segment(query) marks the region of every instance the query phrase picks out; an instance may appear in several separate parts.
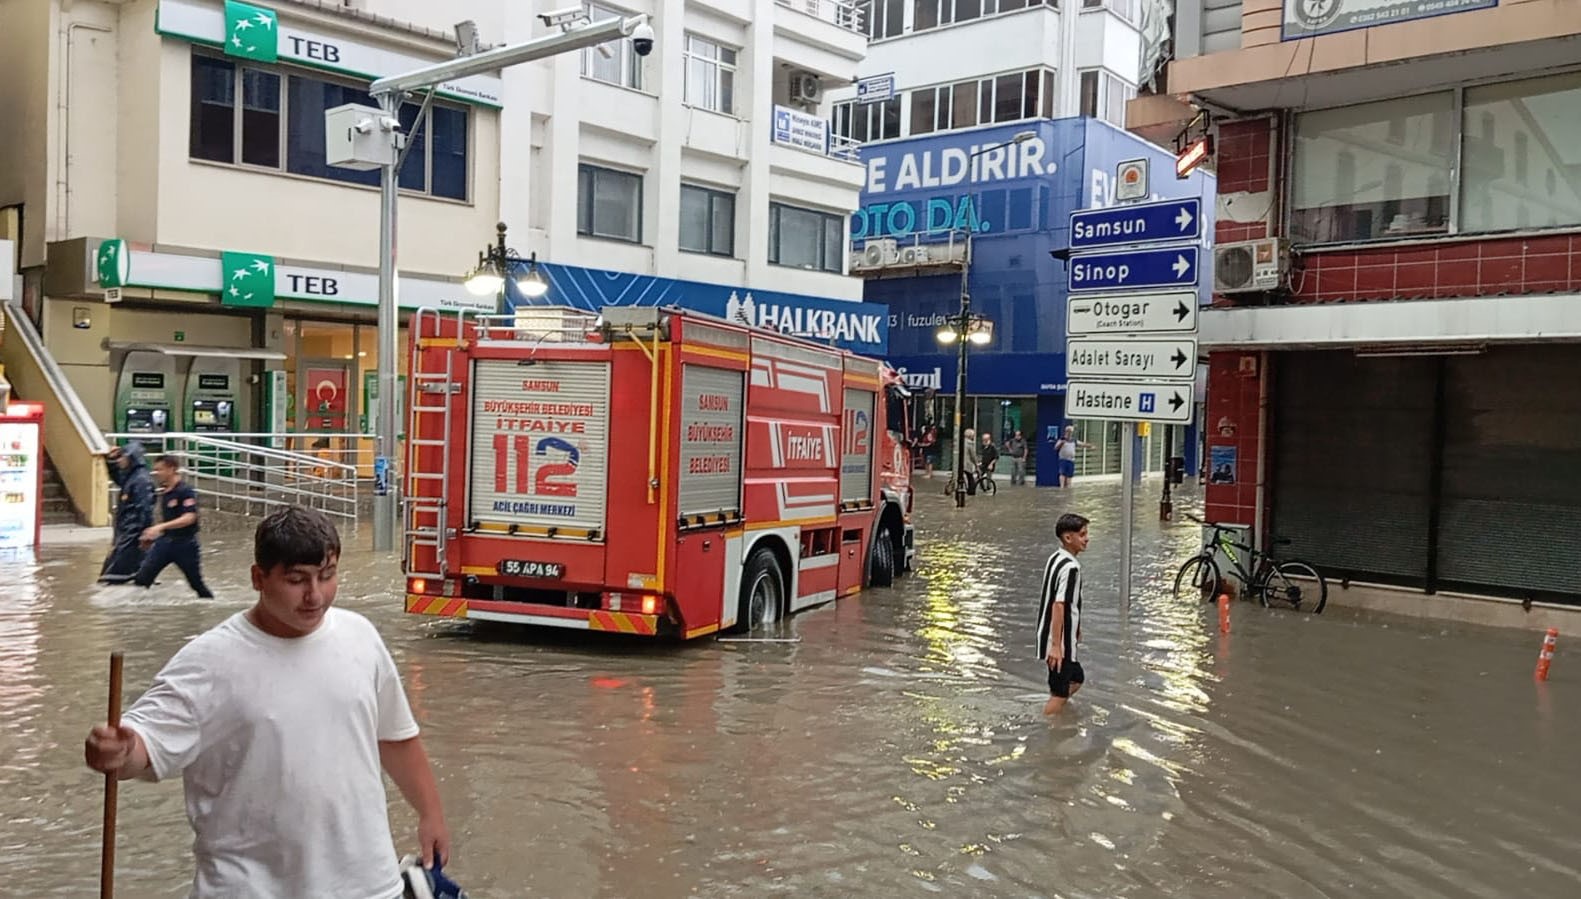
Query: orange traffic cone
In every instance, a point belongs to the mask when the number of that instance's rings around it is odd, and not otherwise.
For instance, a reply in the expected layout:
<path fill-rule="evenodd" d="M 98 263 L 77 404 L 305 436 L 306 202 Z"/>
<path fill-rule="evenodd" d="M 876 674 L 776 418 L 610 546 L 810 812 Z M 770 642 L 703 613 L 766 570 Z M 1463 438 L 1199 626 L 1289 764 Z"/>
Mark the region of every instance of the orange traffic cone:
<path fill-rule="evenodd" d="M 1228 592 L 1219 594 L 1218 601 L 1219 625 L 1221 633 L 1229 634 L 1231 630 L 1230 615 L 1230 598 Z"/>
<path fill-rule="evenodd" d="M 1536 680 L 1541 682 L 1547 680 L 1558 634 L 1558 628 L 1550 627 L 1546 632 L 1540 651 L 1534 675 Z"/>

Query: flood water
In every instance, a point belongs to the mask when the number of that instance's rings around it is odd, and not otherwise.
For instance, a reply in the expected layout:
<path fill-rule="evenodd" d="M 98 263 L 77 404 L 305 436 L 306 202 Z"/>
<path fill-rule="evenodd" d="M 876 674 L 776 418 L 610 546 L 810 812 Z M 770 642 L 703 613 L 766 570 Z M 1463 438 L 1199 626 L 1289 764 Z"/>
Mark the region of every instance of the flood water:
<path fill-rule="evenodd" d="M 1368 615 L 1332 606 L 1320 618 L 1236 604 L 1230 636 L 1218 633 L 1216 611 L 1172 601 L 1167 577 L 1200 539 L 1191 523 L 1158 524 L 1155 480 L 1139 491 L 1137 592 L 1127 623 L 1117 614 L 1117 484 L 1085 484 L 1070 492 L 1005 488 L 959 512 L 927 481 L 917 509 L 919 570 L 891 590 L 877 590 L 792 618 L 772 641 L 666 644 L 420 619 L 400 613 L 398 563 L 355 548 L 343 559 L 340 604 L 370 616 L 392 648 L 434 759 L 456 847 L 451 871 L 475 897 L 855 896 L 1504 896 L 1581 894 L 1581 658 L 1562 644 L 1546 686 L 1531 679 L 1540 634 Z M 125 650 L 128 703 L 184 641 L 247 604 L 248 537 L 239 531 L 207 535 L 206 573 L 220 600 L 196 600 L 173 567 L 149 594 L 92 587 L 104 546 L 59 546 L 0 564 L 0 834 L 9 895 L 89 896 L 97 887 L 101 780 L 81 766 L 82 736 L 104 714 L 107 653 Z M 1084 556 L 1086 688 L 1058 721 L 1042 718 L 1046 671 L 1031 646 L 1038 587 L 1056 516 L 1070 509 L 1093 517 L 1091 550 Z M 179 782 L 121 786 L 118 896 L 185 896 L 191 865 Z M 415 842 L 414 822 L 392 788 L 393 827 L 404 852 Z M 349 541 L 367 546 L 369 527 Z"/>

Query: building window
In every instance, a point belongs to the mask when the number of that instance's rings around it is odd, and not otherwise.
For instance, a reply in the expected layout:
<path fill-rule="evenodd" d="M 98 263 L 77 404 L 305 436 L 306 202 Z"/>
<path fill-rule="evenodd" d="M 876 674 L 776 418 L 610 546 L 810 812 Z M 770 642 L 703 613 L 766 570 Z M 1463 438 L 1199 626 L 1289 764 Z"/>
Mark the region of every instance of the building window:
<path fill-rule="evenodd" d="M 637 90 L 642 90 L 642 77 L 641 58 L 636 52 L 633 42 L 628 38 L 583 50 L 581 54 L 581 75 L 595 80 Z M 613 18 L 624 18 L 628 13 L 598 4 L 587 4 L 588 18 L 594 23 Z"/>
<path fill-rule="evenodd" d="M 325 110 L 347 103 L 376 105 L 363 88 L 294 72 L 237 63 L 202 53 L 191 55 L 191 103 L 189 127 L 189 156 L 194 159 L 272 170 L 348 183 L 377 186 L 380 173 L 328 166 L 325 155 Z M 463 201 L 468 197 L 469 112 L 463 107 L 435 102 L 425 127 L 416 129 L 418 104 L 403 104 L 398 115 L 413 147 L 401 169 L 398 185 L 404 190 Z"/>
<path fill-rule="evenodd" d="M 1080 73 L 1079 94 L 1081 115 L 1102 119 L 1124 128 L 1126 104 L 1137 96 L 1137 88 L 1105 70 L 1091 69 Z"/>
<path fill-rule="evenodd" d="M 735 196 L 729 193 L 682 183 L 680 190 L 680 228 L 679 247 L 683 250 L 732 257 L 735 226 Z"/>
<path fill-rule="evenodd" d="M 863 0 L 859 8 L 865 30 L 869 38 L 875 40 L 900 36 L 904 31 L 904 20 L 905 0 Z"/>
<path fill-rule="evenodd" d="M 1043 115 L 1053 117 L 1053 72 L 1045 69 L 1034 69 L 981 79 L 974 79 L 953 84 L 918 89 L 911 92 L 911 135 L 1033 118 Z"/>
<path fill-rule="evenodd" d="M 1291 235 L 1298 242 L 1337 242 L 1442 233 L 1448 230 L 1450 197 L 1448 187 L 1453 155 L 1435 148 L 1434 134 L 1441 126 L 1440 119 L 1453 116 L 1454 93 L 1447 92 L 1302 114 L 1296 118 L 1292 194 Z M 1403 143 L 1390 142 L 1390 133 L 1404 133 Z"/>
<path fill-rule="evenodd" d="M 1576 165 L 1574 129 L 1581 104 L 1581 73 L 1571 73 L 1465 89 L 1462 120 L 1465 124 L 1459 229 L 1463 231 L 1495 231 L 1515 228 L 1581 225 L 1581 166 Z M 1533 171 L 1541 172 L 1543 192 L 1533 191 L 1528 185 Z M 1481 136 L 1473 138 L 1468 127 L 1473 120 L 1485 123 Z M 1510 135 L 1508 145 L 1500 146 L 1496 135 Z"/>
<path fill-rule="evenodd" d="M 1057 0 L 911 0 L 914 31 L 923 31 L 947 25 L 968 22 L 981 18 L 1045 5 L 1057 9 Z"/>
<path fill-rule="evenodd" d="M 771 202 L 769 229 L 769 263 L 836 273 L 843 273 L 845 237 L 845 217 L 828 213 Z"/>
<path fill-rule="evenodd" d="M 730 115 L 734 115 L 734 83 L 737 61 L 737 51 L 696 35 L 687 34 L 685 42 L 685 66 L 686 74 L 683 100 L 688 105 Z"/>
<path fill-rule="evenodd" d="M 642 179 L 639 175 L 581 163 L 578 172 L 578 234 L 640 243 L 641 239 L 641 201 Z"/>
<path fill-rule="evenodd" d="M 885 101 L 874 103 L 861 103 L 853 100 L 835 104 L 833 108 L 833 123 L 834 133 L 860 143 L 898 138 L 902 136 L 901 123 L 901 99 L 897 96 Z"/>

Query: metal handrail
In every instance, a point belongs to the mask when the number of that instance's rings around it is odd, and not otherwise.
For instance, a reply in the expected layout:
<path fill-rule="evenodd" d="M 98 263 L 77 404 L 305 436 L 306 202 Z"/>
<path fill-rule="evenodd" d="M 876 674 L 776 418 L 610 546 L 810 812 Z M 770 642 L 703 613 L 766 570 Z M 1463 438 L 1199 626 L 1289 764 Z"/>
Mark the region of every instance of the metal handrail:
<path fill-rule="evenodd" d="M 184 475 L 204 495 L 208 507 L 222 512 L 232 505 L 250 516 L 257 507 L 265 508 L 295 504 L 313 507 L 356 528 L 359 510 L 359 466 L 314 454 L 299 452 L 233 439 L 237 437 L 272 438 L 303 435 L 176 433 L 152 434 L 111 433 L 103 436 L 112 441 L 136 440 L 157 445 L 180 456 Z"/>
<path fill-rule="evenodd" d="M 802 12 L 850 31 L 865 35 L 860 6 L 848 0 L 776 0 L 779 5 Z"/>
<path fill-rule="evenodd" d="M 7 301 L 4 316 L 6 323 L 21 340 L 37 364 L 75 430 L 91 454 L 104 455 L 110 448 L 73 386 L 50 352 L 45 348 L 41 336 L 23 308 L 13 301 Z"/>

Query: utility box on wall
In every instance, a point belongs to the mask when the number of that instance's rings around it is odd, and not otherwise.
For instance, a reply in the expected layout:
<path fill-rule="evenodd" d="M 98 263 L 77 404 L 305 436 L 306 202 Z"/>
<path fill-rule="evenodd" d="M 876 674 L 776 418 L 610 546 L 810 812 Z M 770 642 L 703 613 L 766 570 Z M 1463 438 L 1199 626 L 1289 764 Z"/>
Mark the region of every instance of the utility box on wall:
<path fill-rule="evenodd" d="M 378 108 L 353 104 L 347 104 L 326 110 L 325 118 L 326 162 L 332 166 L 364 171 L 395 163 L 398 142 L 384 124 L 385 113 Z"/>

